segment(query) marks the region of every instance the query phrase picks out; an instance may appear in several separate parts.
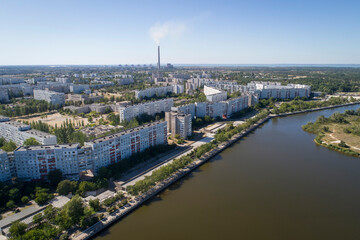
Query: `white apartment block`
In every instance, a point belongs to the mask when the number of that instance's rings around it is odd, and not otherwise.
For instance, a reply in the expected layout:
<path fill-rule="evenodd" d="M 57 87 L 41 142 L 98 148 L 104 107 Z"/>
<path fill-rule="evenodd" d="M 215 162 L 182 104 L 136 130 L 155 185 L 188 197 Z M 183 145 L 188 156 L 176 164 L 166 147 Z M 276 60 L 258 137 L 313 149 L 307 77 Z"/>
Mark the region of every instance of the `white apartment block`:
<path fill-rule="evenodd" d="M 157 113 L 166 112 L 170 111 L 173 106 L 174 103 L 172 98 L 166 98 L 168 99 L 156 100 L 158 101 L 147 102 L 135 105 L 123 107 L 119 107 L 119 110 L 120 122 L 127 121 L 129 121 L 134 118 L 140 115 L 145 113 L 149 115 L 154 115 Z"/>
<path fill-rule="evenodd" d="M 228 101 L 212 102 L 197 102 L 195 103 L 196 109 L 195 107 L 196 117 L 204 117 L 207 115 L 213 118 L 217 118 L 218 117 L 222 118 L 226 118 L 230 117 L 233 113 L 240 111 L 247 108 L 249 105 L 249 96 L 247 95 L 242 95 L 242 96 L 232 99 L 226 100 Z"/>
<path fill-rule="evenodd" d="M 85 92 L 89 93 L 89 91 L 91 92 L 90 88 L 88 84 L 81 84 L 79 85 L 70 85 L 70 92 L 75 93 L 80 93 Z"/>
<path fill-rule="evenodd" d="M 171 107 L 171 111 L 174 111 L 185 114 L 190 114 L 192 118 L 195 118 L 196 114 L 195 109 L 195 104 L 191 103 L 193 104 L 188 104 L 175 107 Z"/>
<path fill-rule="evenodd" d="M 9 99 L 8 89 L 4 89 L 0 88 L 0 103 L 6 103 L 10 100 Z"/>
<path fill-rule="evenodd" d="M 97 172 L 101 168 L 118 162 L 125 158 L 129 157 L 136 152 L 140 152 L 152 146 L 155 146 L 161 144 L 167 144 L 167 123 L 164 121 L 158 121 L 135 128 L 131 129 L 118 133 L 104 137 L 96 139 L 90 142 L 86 142 L 85 145 L 91 147 L 92 151 L 92 157 L 94 164 L 94 171 Z"/>
<path fill-rule="evenodd" d="M 165 120 L 167 123 L 168 132 L 170 133 L 173 138 L 177 134 L 179 134 L 183 139 L 187 139 L 187 137 L 192 135 L 192 118 L 190 114 L 184 114 L 179 112 L 175 112 L 174 111 L 170 112 L 166 112 L 165 115 Z"/>
<path fill-rule="evenodd" d="M 34 180 L 47 179 L 48 173 L 56 169 L 60 169 L 66 179 L 78 180 L 81 170 L 79 158 L 79 151 L 80 147 L 79 144 L 63 144 L 61 145 L 35 146 L 21 147 L 14 152 L 15 165 L 18 178 L 26 181 L 30 180 Z M 86 159 L 87 162 L 91 159 Z"/>
<path fill-rule="evenodd" d="M 79 179 L 81 171 L 92 170 L 96 172 L 101 168 L 120 161 L 121 160 L 129 157 L 136 152 L 140 152 L 152 146 L 163 144 L 167 144 L 167 123 L 164 121 L 158 121 L 111 135 L 93 140 L 85 143 L 85 146 L 81 147 L 78 143 L 74 144 L 47 145 L 37 146 L 23 146 L 14 151 L 10 156 L 6 153 L 0 150 L 0 181 L 7 181 L 11 179 L 11 168 L 10 159 L 13 159 L 16 176 L 20 179 L 25 181 L 47 179 L 48 173 L 58 168 L 62 172 L 64 177 L 68 179 L 75 180 Z"/>
<path fill-rule="evenodd" d="M 36 139 L 39 143 L 44 145 L 51 144 L 55 144 L 57 143 L 57 139 L 54 135 L 44 132 L 32 129 L 31 128 L 30 126 L 16 121 L 10 121 L 8 118 L 0 116 L 0 137 L 4 137 L 5 139 L 9 141 L 9 140 L 13 141 L 18 145 L 22 145 L 25 140 L 32 137 Z"/>
<path fill-rule="evenodd" d="M 0 149 L 0 181 L 3 181 L 1 182 L 7 181 L 11 179 L 11 168 L 10 161 L 8 157 L 8 154 L 4 151 Z"/>
<path fill-rule="evenodd" d="M 133 76 L 131 75 L 119 74 L 115 74 L 114 76 L 115 78 L 119 78 L 121 79 L 117 79 L 118 85 L 124 85 L 133 84 L 134 82 Z"/>
<path fill-rule="evenodd" d="M 259 98 L 263 99 L 264 98 L 269 98 L 273 97 L 279 99 L 293 99 L 297 97 L 310 97 L 311 91 L 311 87 L 307 85 L 295 84 L 281 85 L 281 83 L 277 82 L 252 82 L 247 85 L 250 91 L 253 91 L 258 93 L 259 94 Z"/>
<path fill-rule="evenodd" d="M 227 92 L 223 91 L 210 87 L 209 87 L 205 85 L 204 88 L 204 93 L 206 97 L 206 99 L 210 102 L 216 102 L 223 101 L 227 99 Z"/>
<path fill-rule="evenodd" d="M 69 78 L 65 77 L 56 77 L 55 80 L 56 82 L 63 83 L 71 83 L 71 80 Z"/>
<path fill-rule="evenodd" d="M 40 90 L 34 89 L 34 99 L 39 100 L 44 100 L 53 105 L 59 105 L 61 106 L 65 104 L 65 97 L 64 93 L 52 92 L 54 91 Z"/>
<path fill-rule="evenodd" d="M 0 77 L 0 85 L 8 85 L 24 83 L 25 82 L 24 78 L 10 77 Z"/>
<path fill-rule="evenodd" d="M 182 85 L 177 84 L 173 85 L 167 86 L 162 87 L 150 88 L 143 90 L 135 90 L 135 98 L 139 99 L 142 98 L 146 98 L 144 97 L 150 98 L 154 96 L 162 96 L 167 94 L 170 93 L 180 94 L 184 92 L 184 86 Z"/>
<path fill-rule="evenodd" d="M 145 97 L 150 98 L 154 96 L 162 96 L 172 92 L 173 91 L 173 87 L 171 86 L 167 86 L 163 87 L 149 88 L 142 90 L 135 90 L 135 98 L 139 99 Z"/>

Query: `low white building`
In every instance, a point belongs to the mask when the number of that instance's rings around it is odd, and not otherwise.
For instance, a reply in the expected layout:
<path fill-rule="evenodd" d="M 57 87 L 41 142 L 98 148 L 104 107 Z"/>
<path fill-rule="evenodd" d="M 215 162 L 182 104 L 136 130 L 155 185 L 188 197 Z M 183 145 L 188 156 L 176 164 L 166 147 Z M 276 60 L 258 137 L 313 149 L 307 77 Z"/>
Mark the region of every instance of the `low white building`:
<path fill-rule="evenodd" d="M 223 101 L 227 99 L 227 93 L 226 91 L 222 91 L 211 87 L 209 87 L 205 85 L 204 88 L 204 93 L 206 97 L 207 101 L 212 102 L 216 102 Z"/>
<path fill-rule="evenodd" d="M 22 145 L 26 139 L 31 138 L 35 138 L 39 143 L 44 145 L 49 144 L 55 144 L 57 143 L 57 139 L 54 135 L 44 132 L 32 129 L 31 128 L 30 126 L 16 121 L 10 121 L 8 118 L 0 116 L 0 137 L 4 137 L 7 141 L 11 141 L 10 140 L 14 142 L 18 145 Z"/>

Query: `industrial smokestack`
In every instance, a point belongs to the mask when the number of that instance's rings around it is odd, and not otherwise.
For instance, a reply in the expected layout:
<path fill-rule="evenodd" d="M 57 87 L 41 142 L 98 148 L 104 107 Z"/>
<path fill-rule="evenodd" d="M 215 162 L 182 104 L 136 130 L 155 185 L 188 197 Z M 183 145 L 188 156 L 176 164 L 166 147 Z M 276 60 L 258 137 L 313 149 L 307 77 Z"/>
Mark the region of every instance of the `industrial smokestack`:
<path fill-rule="evenodd" d="M 158 66 L 159 71 L 160 69 L 160 46 L 158 46 L 158 65 L 157 63 Z"/>

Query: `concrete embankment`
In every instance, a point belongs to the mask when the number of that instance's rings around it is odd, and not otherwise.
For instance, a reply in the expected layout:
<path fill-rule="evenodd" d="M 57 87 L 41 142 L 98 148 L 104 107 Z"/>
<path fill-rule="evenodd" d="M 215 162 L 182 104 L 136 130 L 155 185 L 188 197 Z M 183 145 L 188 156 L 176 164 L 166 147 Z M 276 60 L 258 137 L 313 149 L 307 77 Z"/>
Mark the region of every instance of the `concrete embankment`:
<path fill-rule="evenodd" d="M 358 102 L 356 103 L 351 103 L 318 108 L 299 111 L 287 113 L 279 114 L 275 115 L 275 114 L 270 115 L 254 124 L 249 128 L 235 135 L 227 141 L 219 144 L 216 148 L 206 153 L 199 159 L 195 160 L 185 168 L 179 170 L 163 181 L 152 188 L 148 191 L 137 198 L 139 200 L 135 200 L 126 208 L 117 210 L 108 217 L 100 221 L 86 230 L 81 233 L 70 238 L 73 239 L 88 239 L 104 229 L 108 227 L 112 224 L 116 222 L 140 206 L 145 202 L 151 198 L 155 196 L 166 189 L 171 185 L 209 160 L 216 155 L 248 134 L 256 129 L 270 119 L 276 117 L 280 117 L 303 113 L 316 111 L 340 107 L 359 104 Z"/>

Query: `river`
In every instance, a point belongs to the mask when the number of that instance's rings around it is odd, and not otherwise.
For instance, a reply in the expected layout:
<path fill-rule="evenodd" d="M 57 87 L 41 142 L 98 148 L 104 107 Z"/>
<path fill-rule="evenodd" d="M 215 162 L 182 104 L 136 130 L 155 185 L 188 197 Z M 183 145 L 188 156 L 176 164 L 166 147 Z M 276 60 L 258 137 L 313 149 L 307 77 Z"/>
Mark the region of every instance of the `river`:
<path fill-rule="evenodd" d="M 273 119 L 211 160 L 155 198 L 112 226 L 97 235 L 95 240 L 129 239 L 133 240 L 148 239 L 170 239 L 174 240 L 187 239 L 234 239 L 255 240 L 282 239 L 287 240 L 324 239 L 329 240 L 360 239 L 360 159 L 329 150 L 313 143 L 314 135 L 304 132 L 300 126 L 314 120 L 320 115 L 328 116 L 337 111 L 342 112 L 346 109 L 358 109 L 358 105 Z"/>

